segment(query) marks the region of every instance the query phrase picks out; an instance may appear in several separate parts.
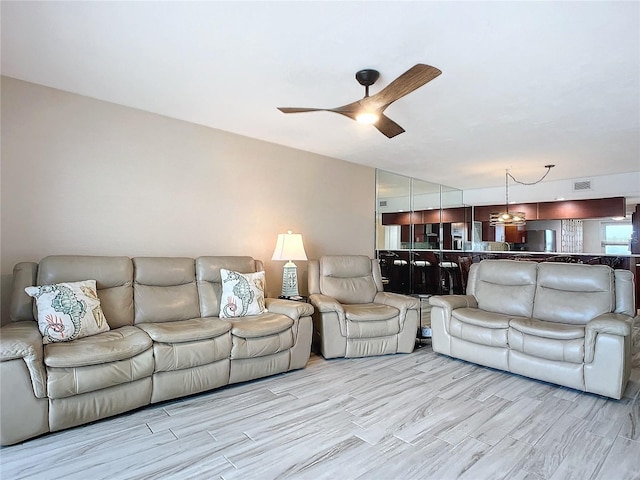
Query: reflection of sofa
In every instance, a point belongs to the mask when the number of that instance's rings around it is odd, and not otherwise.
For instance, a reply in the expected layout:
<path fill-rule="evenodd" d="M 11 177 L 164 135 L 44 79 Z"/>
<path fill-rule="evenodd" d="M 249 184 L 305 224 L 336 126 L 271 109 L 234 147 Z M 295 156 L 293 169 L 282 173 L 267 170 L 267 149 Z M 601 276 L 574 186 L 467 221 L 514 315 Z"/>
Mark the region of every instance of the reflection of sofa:
<path fill-rule="evenodd" d="M 11 444 L 51 431 L 56 431 L 93 421 L 153 403 L 201 392 L 232 383 L 240 382 L 304 367 L 309 359 L 312 332 L 311 305 L 275 299 L 265 299 L 266 312 L 258 315 L 221 319 L 221 268 L 246 274 L 262 270 L 262 262 L 246 257 L 154 258 L 54 256 L 37 263 L 19 263 L 14 270 L 14 285 L 11 309 L 12 323 L 3 327 L 0 346 L 1 404 L 1 445 Z M 32 299 L 25 294 L 24 287 L 84 281 L 89 279 L 97 280 L 97 293 L 110 330 L 70 341 L 45 344 L 34 317 Z"/>
<path fill-rule="evenodd" d="M 433 351 L 454 357 L 569 387 L 618 399 L 622 396 L 630 374 L 631 364 L 631 347 L 630 326 L 635 313 L 633 275 L 629 270 L 612 270 L 609 266 L 524 262 L 505 260 L 486 260 L 471 266 L 466 295 L 430 297 Z"/>
<path fill-rule="evenodd" d="M 419 302 L 417 298 L 383 291 L 379 262 L 360 255 L 321 256 L 320 260 L 310 260 L 308 266 L 308 284 L 311 302 L 315 308 L 313 319 L 314 325 L 314 339 L 320 351 L 325 358 L 345 357 L 359 357 L 400 353 L 410 353 L 414 349 L 418 323 Z"/>

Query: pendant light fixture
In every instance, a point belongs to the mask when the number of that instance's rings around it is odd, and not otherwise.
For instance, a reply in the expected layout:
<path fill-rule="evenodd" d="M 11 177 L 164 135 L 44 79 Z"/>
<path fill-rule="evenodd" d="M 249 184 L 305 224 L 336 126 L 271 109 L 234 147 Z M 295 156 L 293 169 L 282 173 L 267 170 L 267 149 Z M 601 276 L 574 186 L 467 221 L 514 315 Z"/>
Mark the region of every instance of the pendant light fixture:
<path fill-rule="evenodd" d="M 501 212 L 495 212 L 490 214 L 490 226 L 496 226 L 500 225 L 509 226 L 518 226 L 526 224 L 526 218 L 525 213 L 520 211 L 512 212 L 509 211 L 509 177 L 515 182 L 524 185 L 533 185 L 539 183 L 547 176 L 549 172 L 555 165 L 549 164 L 544 167 L 548 169 L 543 176 L 537 181 L 529 183 L 519 181 L 514 176 L 510 174 L 508 169 L 506 169 L 505 178 L 505 211 Z"/>

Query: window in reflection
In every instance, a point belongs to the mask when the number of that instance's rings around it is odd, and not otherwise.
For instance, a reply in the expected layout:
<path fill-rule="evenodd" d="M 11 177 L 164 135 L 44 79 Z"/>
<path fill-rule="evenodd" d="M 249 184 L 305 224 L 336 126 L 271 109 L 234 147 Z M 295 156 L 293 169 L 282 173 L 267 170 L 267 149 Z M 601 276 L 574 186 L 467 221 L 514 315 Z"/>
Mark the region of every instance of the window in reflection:
<path fill-rule="evenodd" d="M 619 222 L 612 223 L 608 222 L 602 222 L 603 235 L 602 246 L 603 253 L 607 254 L 626 255 L 630 255 L 631 253 L 630 247 L 632 232 L 632 227 L 631 222 L 627 222 L 623 223 Z"/>

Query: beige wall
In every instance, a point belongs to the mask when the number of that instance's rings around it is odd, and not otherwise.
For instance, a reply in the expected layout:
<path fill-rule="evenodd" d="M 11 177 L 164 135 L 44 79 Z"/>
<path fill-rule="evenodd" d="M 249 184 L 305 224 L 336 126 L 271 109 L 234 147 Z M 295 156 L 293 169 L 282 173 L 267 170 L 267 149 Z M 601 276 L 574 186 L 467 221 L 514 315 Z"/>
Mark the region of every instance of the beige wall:
<path fill-rule="evenodd" d="M 6 322 L 12 269 L 17 261 L 36 261 L 49 254 L 153 256 L 246 255 L 265 260 L 269 296 L 279 295 L 283 262 L 270 261 L 277 235 L 289 229 L 302 233 L 309 258 L 338 253 L 374 255 L 374 169 L 217 130 L 8 78 L 2 77 L 1 222 L 2 322 Z M 298 262 L 301 293 L 306 293 L 306 262 Z"/>

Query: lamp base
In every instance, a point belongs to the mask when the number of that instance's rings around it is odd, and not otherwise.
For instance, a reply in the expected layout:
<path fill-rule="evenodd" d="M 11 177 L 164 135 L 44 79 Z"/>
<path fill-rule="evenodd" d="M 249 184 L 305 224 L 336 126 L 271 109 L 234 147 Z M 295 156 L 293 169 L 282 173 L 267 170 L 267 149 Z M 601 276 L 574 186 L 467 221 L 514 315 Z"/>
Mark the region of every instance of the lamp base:
<path fill-rule="evenodd" d="M 284 265 L 283 272 L 282 291 L 281 296 L 286 297 L 295 297 L 299 296 L 298 288 L 297 273 L 297 267 L 293 262 L 289 261 Z"/>

